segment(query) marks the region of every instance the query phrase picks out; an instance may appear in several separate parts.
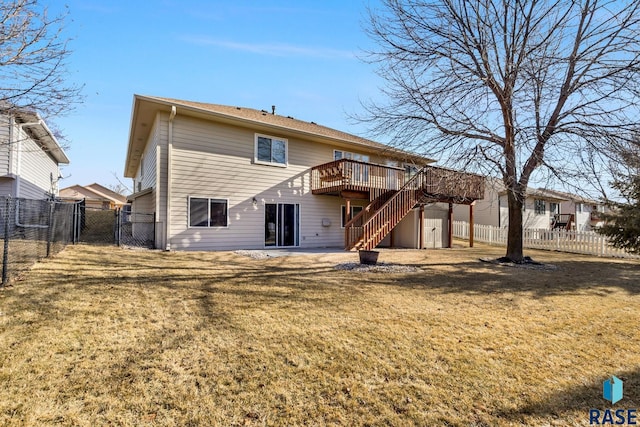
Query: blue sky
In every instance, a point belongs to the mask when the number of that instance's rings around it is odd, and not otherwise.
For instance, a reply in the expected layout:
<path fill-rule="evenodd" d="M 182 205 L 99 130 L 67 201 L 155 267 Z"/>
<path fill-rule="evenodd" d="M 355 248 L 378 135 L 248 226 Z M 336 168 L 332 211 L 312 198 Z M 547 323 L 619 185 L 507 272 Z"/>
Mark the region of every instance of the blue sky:
<path fill-rule="evenodd" d="M 293 1 L 124 1 L 71 0 L 67 3 L 69 12 L 66 34 L 71 37 L 70 80 L 84 85 L 85 102 L 67 116 L 54 120 L 68 139 L 70 164 L 63 169 L 62 187 L 96 182 L 106 185 L 117 184 L 114 172 L 130 187 L 130 180 L 122 178 L 129 130 L 133 93 L 270 110 L 272 104 L 277 106 L 277 113 L 362 135 L 365 129 L 350 122 L 347 114 L 359 112 L 361 99 L 376 98 L 380 84 L 373 67 L 358 58 L 371 43 L 363 30 L 367 4 L 376 4 L 367 0 Z M 51 1 L 51 12 L 62 6 Z"/>

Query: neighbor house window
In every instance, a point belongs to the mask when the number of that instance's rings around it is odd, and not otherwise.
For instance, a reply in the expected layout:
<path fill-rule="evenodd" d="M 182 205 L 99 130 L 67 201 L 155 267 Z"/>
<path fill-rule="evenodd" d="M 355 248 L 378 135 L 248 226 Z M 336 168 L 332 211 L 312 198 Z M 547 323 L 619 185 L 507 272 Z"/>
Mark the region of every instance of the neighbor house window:
<path fill-rule="evenodd" d="M 285 166 L 287 165 L 287 147 L 288 143 L 286 139 L 273 137 L 264 135 L 255 135 L 255 162 L 258 163 Z"/>
<path fill-rule="evenodd" d="M 535 214 L 545 214 L 546 210 L 546 202 L 543 200 L 539 199 L 535 199 L 534 202 L 534 208 Z"/>
<path fill-rule="evenodd" d="M 189 227 L 226 227 L 228 224 L 228 201 L 224 199 L 200 198 L 189 198 Z"/>
<path fill-rule="evenodd" d="M 359 206 L 351 206 L 350 210 L 351 212 L 350 219 L 352 219 L 358 214 L 362 211 L 363 207 Z M 341 225 L 344 229 L 346 222 L 347 224 L 346 211 L 346 206 L 342 205 L 341 208 Z"/>

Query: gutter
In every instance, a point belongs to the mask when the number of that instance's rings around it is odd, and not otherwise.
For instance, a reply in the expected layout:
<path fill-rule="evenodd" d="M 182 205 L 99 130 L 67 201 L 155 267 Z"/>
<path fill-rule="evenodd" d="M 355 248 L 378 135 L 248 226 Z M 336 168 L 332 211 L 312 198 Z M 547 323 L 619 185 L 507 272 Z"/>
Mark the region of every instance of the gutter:
<path fill-rule="evenodd" d="M 167 161 L 167 186 L 166 191 L 167 195 L 166 210 L 166 220 L 165 229 L 166 245 L 165 250 L 170 251 L 170 231 L 171 217 L 170 213 L 171 207 L 171 192 L 172 172 L 171 168 L 172 160 L 173 132 L 173 121 L 177 113 L 175 105 L 172 105 L 169 117 L 168 130 L 168 138 Z"/>

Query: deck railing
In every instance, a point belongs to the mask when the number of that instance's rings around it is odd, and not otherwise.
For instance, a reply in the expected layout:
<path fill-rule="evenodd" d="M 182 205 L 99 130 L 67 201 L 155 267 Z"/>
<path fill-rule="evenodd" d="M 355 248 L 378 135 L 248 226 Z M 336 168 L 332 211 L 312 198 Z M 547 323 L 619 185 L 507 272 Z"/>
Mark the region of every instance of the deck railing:
<path fill-rule="evenodd" d="M 313 193 L 319 194 L 349 190 L 367 192 L 375 190 L 372 194 L 379 195 L 387 191 L 397 191 L 418 172 L 407 173 L 404 169 L 345 159 L 341 159 L 313 167 L 311 181 Z M 484 197 L 484 177 L 477 175 L 438 167 L 426 166 L 420 176 L 418 185 L 435 199 L 464 203 L 470 200 L 478 200 Z"/>
<path fill-rule="evenodd" d="M 405 173 L 404 169 L 393 167 L 374 164 L 358 161 L 346 159 L 341 159 L 335 161 L 316 166 L 312 168 L 312 191 L 317 194 L 326 193 L 334 191 L 346 190 L 368 192 L 372 190 L 397 190 L 402 187 L 405 181 Z"/>

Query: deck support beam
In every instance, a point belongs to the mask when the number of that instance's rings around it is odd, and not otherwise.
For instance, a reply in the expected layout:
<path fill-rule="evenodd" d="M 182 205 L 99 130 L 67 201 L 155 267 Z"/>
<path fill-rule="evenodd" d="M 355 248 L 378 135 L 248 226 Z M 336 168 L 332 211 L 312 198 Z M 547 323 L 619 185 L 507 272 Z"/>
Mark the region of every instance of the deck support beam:
<path fill-rule="evenodd" d="M 474 243 L 474 208 L 475 202 L 474 202 L 469 205 L 469 247 L 473 249 Z"/>
<path fill-rule="evenodd" d="M 351 203 L 349 198 L 345 198 L 345 206 L 346 204 L 345 211 L 345 224 L 349 222 L 351 219 Z"/>
<path fill-rule="evenodd" d="M 424 204 L 420 204 L 419 219 L 419 249 L 424 249 L 424 213 L 425 209 L 424 208 Z"/>
<path fill-rule="evenodd" d="M 448 248 L 452 248 L 453 232 L 453 203 L 450 202 L 448 205 Z"/>

